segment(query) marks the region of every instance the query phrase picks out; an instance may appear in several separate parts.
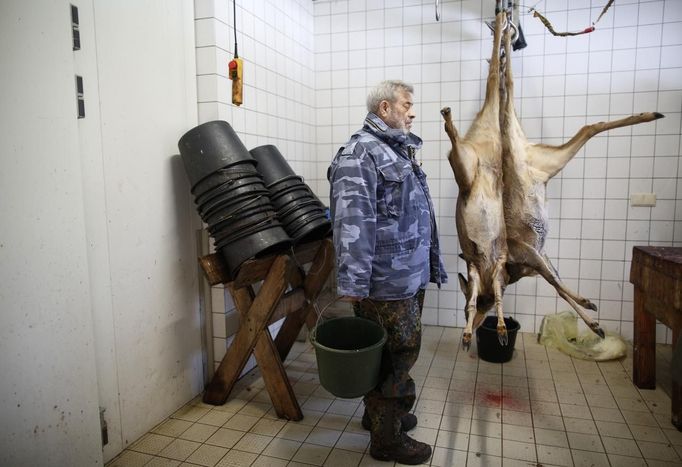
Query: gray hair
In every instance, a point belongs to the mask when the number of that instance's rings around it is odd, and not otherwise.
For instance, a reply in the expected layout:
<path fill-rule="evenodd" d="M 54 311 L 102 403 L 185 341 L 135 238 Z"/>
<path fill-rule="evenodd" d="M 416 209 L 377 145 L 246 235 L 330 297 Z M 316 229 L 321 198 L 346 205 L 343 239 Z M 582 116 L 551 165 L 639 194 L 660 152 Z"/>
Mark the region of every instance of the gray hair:
<path fill-rule="evenodd" d="M 367 110 L 374 113 L 378 112 L 380 103 L 385 100 L 391 103 L 397 102 L 399 92 L 407 92 L 411 94 L 414 92 L 413 86 L 400 80 L 387 80 L 381 82 L 370 91 L 367 97 Z"/>

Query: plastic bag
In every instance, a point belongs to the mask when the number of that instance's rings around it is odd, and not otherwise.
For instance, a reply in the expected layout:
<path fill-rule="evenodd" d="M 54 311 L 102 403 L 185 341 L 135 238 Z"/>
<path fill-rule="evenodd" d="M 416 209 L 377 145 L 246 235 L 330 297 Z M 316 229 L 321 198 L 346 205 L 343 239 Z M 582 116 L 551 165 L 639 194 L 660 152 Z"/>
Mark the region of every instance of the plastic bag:
<path fill-rule="evenodd" d="M 569 310 L 552 315 L 548 315 L 544 317 L 540 328 L 539 343 L 549 347 L 555 348 L 564 353 L 583 360 L 600 361 L 617 359 L 626 355 L 627 351 L 626 343 L 620 335 L 607 332 L 604 340 L 588 329 L 578 336 L 577 315 Z"/>

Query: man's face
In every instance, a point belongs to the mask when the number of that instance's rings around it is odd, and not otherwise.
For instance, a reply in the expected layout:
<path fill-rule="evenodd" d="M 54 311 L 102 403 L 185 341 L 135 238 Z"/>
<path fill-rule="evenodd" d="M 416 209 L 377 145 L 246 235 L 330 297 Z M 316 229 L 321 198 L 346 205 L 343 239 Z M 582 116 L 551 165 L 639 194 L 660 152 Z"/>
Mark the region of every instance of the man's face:
<path fill-rule="evenodd" d="M 398 99 L 393 103 L 389 103 L 385 101 L 387 105 L 382 108 L 386 109 L 382 118 L 389 127 L 402 130 L 406 134 L 410 132 L 412 124 L 412 122 L 416 116 L 413 109 L 412 94 L 406 91 L 398 92 Z"/>

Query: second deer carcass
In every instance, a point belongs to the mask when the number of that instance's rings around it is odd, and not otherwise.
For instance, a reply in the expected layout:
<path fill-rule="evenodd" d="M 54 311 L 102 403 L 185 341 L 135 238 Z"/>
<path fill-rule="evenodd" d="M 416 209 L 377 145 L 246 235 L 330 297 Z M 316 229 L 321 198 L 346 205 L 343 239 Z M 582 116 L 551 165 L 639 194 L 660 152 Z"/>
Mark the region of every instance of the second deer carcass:
<path fill-rule="evenodd" d="M 500 115 L 500 54 L 502 30 L 507 23 L 505 13 L 500 13 L 496 15 L 492 53 L 487 80 L 484 104 L 464 137 L 460 137 L 452 122 L 450 108 L 446 107 L 441 110 L 445 123 L 445 130 L 451 141 L 452 148 L 448 156 L 459 190 L 456 208 L 456 225 L 463 258 L 466 262 L 468 279 L 459 273 L 460 284 L 466 298 L 465 312 L 467 320 L 461 343 L 466 350 L 470 347 L 473 331 L 481 322 L 494 303 L 496 310 L 498 339 L 505 345 L 508 340 L 502 309 L 502 296 L 507 283 L 507 273 L 505 267 L 507 251 L 503 203 Z"/>
<path fill-rule="evenodd" d="M 578 314 L 593 332 L 604 338 L 604 333 L 600 326 L 583 308 L 598 310 L 594 303 L 570 290 L 563 284 L 545 252 L 545 242 L 548 231 L 548 217 L 546 193 L 546 183 L 561 171 L 591 137 L 606 130 L 652 121 L 664 116 L 658 112 L 647 112 L 608 122 L 600 122 L 584 126 L 565 144 L 557 146 L 529 143 L 514 109 L 514 100 L 509 27 L 504 36 L 505 63 L 504 68 L 504 95 L 502 107 L 502 132 L 504 187 L 504 213 L 507 236 L 508 257 L 506 265 L 510 284 L 524 277 L 539 274 L 555 288 L 557 292 Z"/>

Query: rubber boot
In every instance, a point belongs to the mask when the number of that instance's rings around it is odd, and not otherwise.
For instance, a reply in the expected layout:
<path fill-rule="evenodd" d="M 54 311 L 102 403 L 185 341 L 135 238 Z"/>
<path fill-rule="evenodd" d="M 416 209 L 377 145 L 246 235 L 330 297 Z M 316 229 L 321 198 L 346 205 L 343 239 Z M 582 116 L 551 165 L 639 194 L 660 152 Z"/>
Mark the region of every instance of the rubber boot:
<path fill-rule="evenodd" d="M 405 432 L 410 431 L 415 428 L 418 422 L 417 417 L 413 414 L 408 412 L 401 417 L 401 430 Z M 371 420 L 366 410 L 365 410 L 361 421 L 362 427 L 366 430 L 371 431 Z"/>
<path fill-rule="evenodd" d="M 415 465 L 422 464 L 431 457 L 432 449 L 428 444 L 417 441 L 407 435 L 401 428 L 401 421 L 395 408 L 387 407 L 381 407 L 371 431 L 370 454 L 374 459 L 382 461 L 394 461 L 402 464 L 411 465 Z"/>

